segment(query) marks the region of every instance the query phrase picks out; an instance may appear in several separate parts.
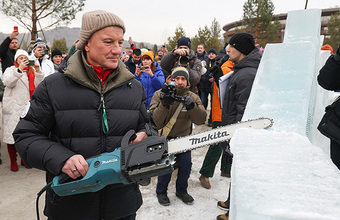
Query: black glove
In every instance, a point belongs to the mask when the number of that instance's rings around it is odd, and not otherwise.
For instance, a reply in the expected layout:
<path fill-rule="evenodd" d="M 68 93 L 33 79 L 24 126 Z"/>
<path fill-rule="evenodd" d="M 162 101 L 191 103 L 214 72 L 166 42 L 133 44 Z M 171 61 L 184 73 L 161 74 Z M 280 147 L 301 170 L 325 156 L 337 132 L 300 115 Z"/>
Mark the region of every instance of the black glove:
<path fill-rule="evenodd" d="M 185 106 L 187 110 L 192 110 L 190 109 L 194 108 L 194 104 L 193 99 L 189 96 L 183 96 L 184 100 L 184 106 Z"/>
<path fill-rule="evenodd" d="M 162 103 L 162 104 L 164 107 L 168 107 L 173 104 L 173 100 L 172 102 L 168 97 L 167 99 L 167 95 L 163 92 L 161 92 L 160 95 L 160 99 Z"/>
<path fill-rule="evenodd" d="M 337 50 L 336 54 L 334 56 L 334 60 L 338 62 L 340 62 L 340 46 Z"/>

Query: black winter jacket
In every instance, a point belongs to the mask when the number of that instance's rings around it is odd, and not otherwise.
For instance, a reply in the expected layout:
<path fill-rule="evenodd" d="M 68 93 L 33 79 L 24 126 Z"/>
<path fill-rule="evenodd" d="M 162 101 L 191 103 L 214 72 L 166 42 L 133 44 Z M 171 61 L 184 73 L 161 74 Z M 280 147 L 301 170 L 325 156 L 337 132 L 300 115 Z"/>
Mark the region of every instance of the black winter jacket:
<path fill-rule="evenodd" d="M 320 86 L 327 90 L 340 90 L 340 62 L 337 62 L 334 58 L 335 55 L 331 55 L 328 59 L 325 64 L 321 69 L 318 76 L 318 82 Z M 340 55 L 336 55 L 339 56 L 340 56 Z"/>
<path fill-rule="evenodd" d="M 132 55 L 131 55 L 128 61 L 125 62 L 125 64 L 129 70 L 132 74 L 135 74 L 136 70 L 136 65 L 137 65 L 141 64 L 141 60 L 137 63 L 135 63 L 132 57 Z"/>
<path fill-rule="evenodd" d="M 229 79 L 223 103 L 222 116 L 222 125 L 227 125 L 235 123 L 241 120 L 245 110 L 246 106 L 252 87 L 253 82 L 262 56 L 262 52 L 256 47 L 256 48 L 239 62 L 235 62 L 234 67 L 234 71 L 233 75 Z"/>
<path fill-rule="evenodd" d="M 144 131 L 145 127 L 145 92 L 142 86 L 126 68 L 123 63 L 119 61 L 119 67 L 110 74 L 103 87 L 92 66 L 87 63 L 82 51 L 77 51 L 69 60 L 69 64 L 64 74 L 56 73 L 46 78 L 36 89 L 30 102 L 30 107 L 26 116 L 22 118 L 13 134 L 16 142 L 15 146 L 27 165 L 46 171 L 46 179 L 49 183 L 54 176 L 60 174 L 66 160 L 76 154 L 81 154 L 86 158 L 94 156 L 104 152 L 110 152 L 119 147 L 124 134 L 131 129 L 137 132 Z M 84 220 L 115 219 L 130 215 L 136 212 L 142 203 L 142 197 L 137 185 L 133 184 L 128 185 L 114 184 L 106 187 L 98 192 L 61 197 L 57 196 L 52 189 L 47 189 L 46 198 L 45 215 L 54 220 L 71 220 L 80 219 Z M 101 98 L 102 92 L 105 103 L 109 129 L 107 134 L 103 134 L 102 121 L 103 112 Z"/>
<path fill-rule="evenodd" d="M 11 40 L 8 36 L 2 43 L 0 46 L 0 55 L 2 67 L 2 72 L 4 73 L 6 69 L 7 68 L 14 65 L 14 58 L 16 51 L 16 50 L 9 49 L 9 46 L 11 42 Z"/>
<path fill-rule="evenodd" d="M 208 57 L 208 59 L 204 61 L 206 61 L 206 67 L 207 71 L 201 77 L 199 86 L 200 90 L 202 90 L 206 93 L 212 93 L 213 87 L 212 88 L 213 84 L 208 80 L 212 77 L 210 75 L 212 67 L 215 65 L 215 59 L 211 60 Z"/>
<path fill-rule="evenodd" d="M 340 101 L 338 100 L 331 105 L 335 107 L 326 107 L 326 109 L 331 108 L 325 114 L 322 119 L 318 127 L 320 132 L 331 139 L 331 147 L 340 147 L 339 135 L 340 131 Z M 325 64 L 321 69 L 318 76 L 318 82 L 324 89 L 336 91 L 340 91 L 340 53 L 335 55 L 331 55 L 328 59 Z M 332 154 L 332 161 L 339 161 L 339 158 L 337 158 L 337 154 Z M 338 59 L 334 59 L 336 55 Z M 337 166 L 340 168 L 338 163 Z"/>

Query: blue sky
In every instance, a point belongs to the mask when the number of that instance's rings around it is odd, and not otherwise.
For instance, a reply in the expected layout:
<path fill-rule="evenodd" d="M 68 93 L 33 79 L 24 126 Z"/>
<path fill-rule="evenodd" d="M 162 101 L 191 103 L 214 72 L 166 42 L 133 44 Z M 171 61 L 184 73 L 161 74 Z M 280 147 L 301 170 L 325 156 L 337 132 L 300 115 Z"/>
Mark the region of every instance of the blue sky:
<path fill-rule="evenodd" d="M 202 28 L 206 25 L 210 26 L 215 17 L 222 27 L 226 24 L 241 19 L 243 12 L 243 6 L 246 0 L 216 0 L 212 1 L 202 0 L 189 1 L 181 0 L 164 1 L 156 0 L 144 0 L 140 1 L 136 0 L 123 1 L 111 0 L 86 0 L 84 8 L 82 12 L 78 12 L 75 20 L 71 23 L 70 27 L 80 27 L 82 14 L 86 11 L 97 10 L 105 10 L 116 14 L 125 21 L 126 31 L 125 38 L 127 40 L 131 36 L 133 40 L 140 42 L 147 42 L 159 44 L 166 42 L 168 37 L 173 35 L 176 28 L 179 24 L 183 27 L 188 37 L 194 37 L 200 27 Z M 274 14 L 285 13 L 292 10 L 299 10 L 304 9 L 306 0 L 272 0 L 275 7 Z M 318 8 L 322 9 L 332 7 L 340 7 L 340 0 L 308 0 L 308 8 Z M 13 30 L 13 26 L 18 24 L 11 20 L 6 18 L 3 14 L 0 14 L 0 18 L 2 21 L 0 25 L 0 32 L 9 33 Z M 19 27 L 19 32 L 26 32 L 23 27 Z"/>

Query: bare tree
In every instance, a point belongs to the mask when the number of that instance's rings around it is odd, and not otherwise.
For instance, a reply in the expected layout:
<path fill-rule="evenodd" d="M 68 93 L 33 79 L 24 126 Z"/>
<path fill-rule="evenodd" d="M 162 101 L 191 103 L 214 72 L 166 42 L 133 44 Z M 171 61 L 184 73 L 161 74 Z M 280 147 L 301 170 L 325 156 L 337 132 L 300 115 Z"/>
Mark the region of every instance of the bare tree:
<path fill-rule="evenodd" d="M 31 41 L 34 42 L 37 36 L 37 33 L 43 30 L 46 30 L 52 27 L 57 26 L 61 24 L 68 24 L 74 19 L 77 12 L 81 11 L 84 5 L 85 0 L 14 0 L 0 0 L 1 10 L 4 14 L 20 24 L 31 33 Z M 45 27 L 41 27 L 41 23 L 42 19 L 44 21 Z M 39 23 L 39 29 L 37 24 Z"/>

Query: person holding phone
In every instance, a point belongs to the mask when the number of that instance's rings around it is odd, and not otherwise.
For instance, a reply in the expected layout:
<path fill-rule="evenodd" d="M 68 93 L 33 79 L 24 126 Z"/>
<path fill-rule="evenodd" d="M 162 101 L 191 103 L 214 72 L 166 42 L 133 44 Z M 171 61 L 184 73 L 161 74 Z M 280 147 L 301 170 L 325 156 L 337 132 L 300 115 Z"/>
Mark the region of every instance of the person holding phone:
<path fill-rule="evenodd" d="M 55 71 L 53 62 L 50 60 L 49 59 L 49 49 L 45 42 L 38 38 L 35 42 L 33 46 L 33 48 L 31 56 L 29 58 L 39 64 L 41 70 L 44 72 L 45 76 L 46 77 L 54 73 Z"/>
<path fill-rule="evenodd" d="M 18 39 L 16 38 L 19 34 L 17 26 L 12 33 L 11 32 L 10 36 L 5 39 L 0 46 L 0 54 L 2 69 L 2 73 L 4 73 L 7 68 L 13 65 L 15 53 L 19 47 Z"/>
<path fill-rule="evenodd" d="M 3 99 L 3 107 L 2 111 L 3 115 L 2 119 L 3 129 L 3 142 L 7 144 L 8 151 L 11 163 L 10 168 L 13 172 L 18 171 L 17 158 L 17 152 L 14 143 L 15 143 L 12 134 L 15 128 L 19 121 L 21 115 L 30 99 L 32 98 L 32 95 L 35 89 L 38 85 L 44 78 L 44 74 L 41 72 L 39 64 L 33 61 L 28 59 L 28 53 L 22 49 L 18 49 L 16 53 L 14 58 L 15 60 L 14 65 L 6 69 L 4 73 L 3 80 L 5 87 Z M 27 167 L 23 161 L 21 161 L 21 164 Z"/>
<path fill-rule="evenodd" d="M 162 69 L 158 63 L 154 61 L 154 55 L 152 51 L 148 51 L 142 54 L 142 64 L 136 68 L 135 78 L 141 82 L 144 87 L 146 94 L 147 98 L 146 103 L 149 108 L 150 104 L 150 103 L 154 93 L 158 90 L 161 89 L 165 81 L 164 76 Z"/>

